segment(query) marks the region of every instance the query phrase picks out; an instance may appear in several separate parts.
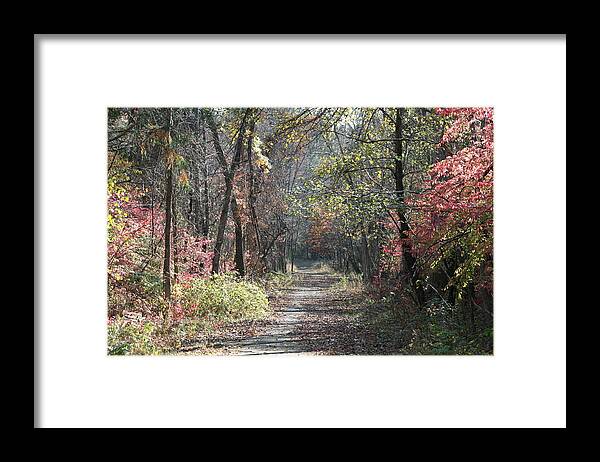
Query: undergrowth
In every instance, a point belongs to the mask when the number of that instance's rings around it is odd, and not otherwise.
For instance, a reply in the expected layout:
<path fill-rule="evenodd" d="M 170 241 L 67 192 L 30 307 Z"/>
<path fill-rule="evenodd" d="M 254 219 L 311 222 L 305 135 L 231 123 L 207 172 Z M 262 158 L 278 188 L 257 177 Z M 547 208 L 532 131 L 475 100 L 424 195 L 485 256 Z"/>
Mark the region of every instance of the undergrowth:
<path fill-rule="evenodd" d="M 423 308 L 418 309 L 410 297 L 402 293 L 387 292 L 384 296 L 363 286 L 356 278 L 343 278 L 331 288 L 335 291 L 341 291 L 352 295 L 344 300 L 347 307 L 353 307 L 347 311 L 356 322 L 368 331 L 376 333 L 379 338 L 393 346 L 393 354 L 418 355 L 486 355 L 493 354 L 493 330 L 491 326 L 483 329 L 472 330 L 461 321 L 459 308 L 451 305 L 439 299 L 432 299 Z"/>
<path fill-rule="evenodd" d="M 232 323 L 262 319 L 272 313 L 267 293 L 275 294 L 284 288 L 291 286 L 293 280 L 291 275 L 280 273 L 272 273 L 257 281 L 241 278 L 231 273 L 225 273 L 203 278 L 196 278 L 174 285 L 171 303 L 165 303 L 158 291 L 152 298 L 146 298 L 146 306 L 154 306 L 152 314 L 130 311 L 122 311 L 108 319 L 108 355 L 153 355 L 176 351 L 187 340 L 191 340 L 201 334 L 207 334 Z"/>

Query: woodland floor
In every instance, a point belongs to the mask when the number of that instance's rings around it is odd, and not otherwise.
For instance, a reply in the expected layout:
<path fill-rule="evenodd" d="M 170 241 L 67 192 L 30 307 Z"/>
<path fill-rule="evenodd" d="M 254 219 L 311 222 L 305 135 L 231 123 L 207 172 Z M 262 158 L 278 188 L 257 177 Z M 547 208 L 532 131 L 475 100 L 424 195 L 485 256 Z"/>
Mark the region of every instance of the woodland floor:
<path fill-rule="evenodd" d="M 190 355 L 206 354 L 229 355 L 260 355 L 275 354 L 298 355 L 336 355 L 399 354 L 402 347 L 402 327 L 384 313 L 378 313 L 376 306 L 365 310 L 359 295 L 350 291 L 336 290 L 335 285 L 339 277 L 324 270 L 313 261 L 297 261 L 293 287 L 284 290 L 270 301 L 275 311 L 265 320 L 236 323 L 208 336 L 201 337 L 181 347 L 179 354 Z"/>

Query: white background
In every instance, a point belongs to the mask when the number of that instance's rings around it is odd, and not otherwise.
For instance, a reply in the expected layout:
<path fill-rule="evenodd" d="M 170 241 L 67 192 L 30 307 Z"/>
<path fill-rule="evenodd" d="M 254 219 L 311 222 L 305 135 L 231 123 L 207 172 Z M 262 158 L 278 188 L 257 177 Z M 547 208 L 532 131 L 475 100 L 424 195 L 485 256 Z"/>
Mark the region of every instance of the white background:
<path fill-rule="evenodd" d="M 203 38 L 137 39 L 70 39 L 37 36 L 38 106 L 38 218 L 40 275 L 38 316 L 40 365 L 38 426 L 201 427 L 267 426 L 378 427 L 560 427 L 566 425 L 566 39 L 450 39 L 446 38 L 292 39 Z M 106 357 L 106 193 L 106 107 L 113 106 L 449 106 L 495 106 L 495 355 L 491 357 L 128 357 Z"/>

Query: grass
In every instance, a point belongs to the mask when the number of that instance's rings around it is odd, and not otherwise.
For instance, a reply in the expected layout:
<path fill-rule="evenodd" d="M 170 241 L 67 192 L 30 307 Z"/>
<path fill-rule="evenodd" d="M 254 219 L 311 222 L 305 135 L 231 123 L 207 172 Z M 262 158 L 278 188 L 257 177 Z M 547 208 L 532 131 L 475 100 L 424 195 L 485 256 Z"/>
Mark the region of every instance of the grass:
<path fill-rule="evenodd" d="M 338 291 L 357 293 L 364 291 L 365 287 L 361 275 L 355 274 L 354 273 L 345 275 L 346 274 L 339 275 L 339 279 L 332 287 L 333 290 Z"/>
<path fill-rule="evenodd" d="M 334 291 L 340 291 L 357 293 L 365 291 L 365 288 L 361 274 L 353 273 L 343 273 L 338 271 L 326 262 L 320 262 L 315 265 L 315 269 L 318 271 L 328 273 L 338 278 L 338 281 L 332 285 L 331 289 Z"/>
<path fill-rule="evenodd" d="M 232 274 L 224 274 L 214 275 L 208 278 L 200 278 L 175 286 L 170 310 L 164 310 L 166 305 L 160 296 L 155 297 L 156 312 L 167 313 L 149 317 L 132 313 L 134 316 L 120 315 L 109 319 L 108 328 L 108 355 L 153 355 L 177 352 L 186 342 L 193 342 L 200 338 L 204 338 L 222 329 L 244 322 L 264 319 L 272 313 L 269 298 L 279 296 L 287 289 L 293 285 L 294 277 L 291 273 L 272 272 L 259 279 L 239 278 Z M 202 353 L 211 353 L 207 346 Z"/>
<path fill-rule="evenodd" d="M 259 282 L 268 294 L 274 295 L 278 295 L 282 292 L 289 288 L 293 285 L 295 278 L 293 273 L 271 272 L 265 275 Z"/>
<path fill-rule="evenodd" d="M 268 314 L 269 303 L 265 290 L 259 285 L 231 274 L 217 274 L 205 279 L 198 278 L 185 285 L 178 287 L 183 312 L 199 318 L 214 318 L 221 321 L 230 322 L 251 319 L 260 319 Z"/>

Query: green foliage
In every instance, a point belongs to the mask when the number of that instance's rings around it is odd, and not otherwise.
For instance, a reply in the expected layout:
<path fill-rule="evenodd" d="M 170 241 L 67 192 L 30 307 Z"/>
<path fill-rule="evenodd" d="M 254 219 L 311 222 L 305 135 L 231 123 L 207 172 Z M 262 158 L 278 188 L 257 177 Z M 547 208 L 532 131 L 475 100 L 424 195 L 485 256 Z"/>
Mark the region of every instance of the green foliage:
<path fill-rule="evenodd" d="M 107 217 L 108 243 L 112 241 L 115 233 L 123 230 L 124 226 L 124 220 L 127 216 L 123 206 L 131 200 L 127 190 L 123 185 L 129 178 L 126 169 L 131 165 L 116 154 L 109 155 L 109 156 L 109 165 L 113 164 L 113 172 L 108 178 L 107 182 L 108 202 Z"/>
<path fill-rule="evenodd" d="M 154 337 L 158 332 L 157 325 L 151 321 L 135 322 L 121 317 L 117 317 L 108 324 L 108 355 L 152 355 L 161 353 L 162 349 L 156 344 Z"/>
<path fill-rule="evenodd" d="M 206 317 L 232 321 L 251 319 L 260 319 L 268 314 L 269 305 L 265 290 L 256 284 L 237 277 L 232 273 L 215 274 L 206 279 L 196 278 L 186 285 L 177 288 L 184 311 L 193 313 L 199 317 Z"/>
<path fill-rule="evenodd" d="M 424 354 L 443 355 L 475 355 L 490 354 L 486 346 L 489 342 L 491 346 L 492 329 L 488 328 L 479 333 L 475 336 L 470 335 L 462 329 L 452 328 L 436 321 L 432 320 L 428 326 L 429 330 L 427 340 L 428 351 Z"/>
<path fill-rule="evenodd" d="M 335 270 L 328 262 L 324 261 L 320 261 L 314 265 L 314 269 L 319 272 L 323 272 L 332 274 L 336 274 Z"/>
<path fill-rule="evenodd" d="M 144 272 L 136 272 L 128 276 L 127 281 L 128 283 L 133 284 L 148 297 L 160 297 L 163 293 L 163 279 L 161 274 L 146 271 Z"/>
<path fill-rule="evenodd" d="M 294 281 L 294 277 L 292 273 L 288 273 L 276 272 L 275 271 L 266 274 L 262 282 L 263 286 L 267 292 L 273 291 L 277 291 L 291 287 Z"/>
<path fill-rule="evenodd" d="M 352 291 L 360 291 L 365 289 L 363 282 L 362 276 L 354 273 L 345 274 L 340 277 L 340 279 L 331 287 L 335 290 L 347 292 Z"/>
<path fill-rule="evenodd" d="M 209 321 L 205 319 L 193 319 L 185 318 L 179 322 L 174 324 L 170 330 L 169 334 L 171 337 L 171 341 L 174 342 L 177 346 L 181 345 L 182 341 L 196 338 L 200 334 L 212 333 L 215 329 L 214 325 Z"/>
<path fill-rule="evenodd" d="M 427 309 L 419 314 L 415 319 L 413 335 L 407 348 L 407 354 L 442 355 L 481 355 L 492 354 L 493 340 L 493 330 L 491 326 L 474 332 L 467 326 L 456 321 L 460 309 L 459 306 L 451 306 L 447 304 L 440 304 L 434 299 L 430 303 Z"/>

